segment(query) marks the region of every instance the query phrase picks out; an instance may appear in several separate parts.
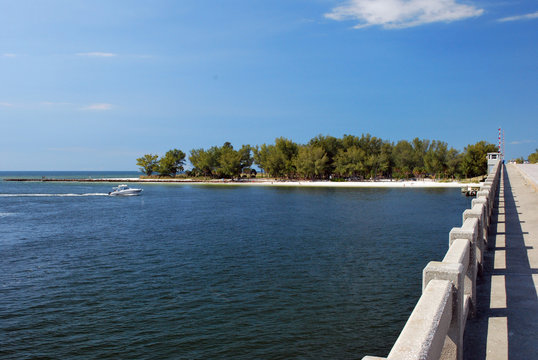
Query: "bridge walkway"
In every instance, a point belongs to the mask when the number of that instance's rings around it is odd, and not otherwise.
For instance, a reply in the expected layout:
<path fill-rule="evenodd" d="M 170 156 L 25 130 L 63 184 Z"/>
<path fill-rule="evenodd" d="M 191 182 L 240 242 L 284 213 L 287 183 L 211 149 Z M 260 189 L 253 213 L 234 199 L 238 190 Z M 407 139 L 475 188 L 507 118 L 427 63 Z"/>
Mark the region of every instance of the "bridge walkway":
<path fill-rule="evenodd" d="M 538 359 L 538 194 L 528 178 L 524 178 L 515 165 L 508 164 L 503 169 L 501 179 L 499 195 L 489 229 L 488 242 L 490 249 L 485 253 L 483 275 L 477 285 L 478 306 L 476 317 L 467 321 L 464 337 L 464 360 Z"/>

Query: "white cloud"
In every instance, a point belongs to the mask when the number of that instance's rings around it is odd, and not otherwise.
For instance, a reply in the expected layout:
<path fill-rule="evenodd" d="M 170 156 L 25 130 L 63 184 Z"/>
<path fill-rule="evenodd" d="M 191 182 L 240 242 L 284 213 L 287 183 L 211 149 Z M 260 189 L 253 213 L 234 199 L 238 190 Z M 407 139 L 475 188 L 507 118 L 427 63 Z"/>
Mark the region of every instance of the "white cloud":
<path fill-rule="evenodd" d="M 514 21 L 527 20 L 534 19 L 538 18 L 538 11 L 536 12 L 523 15 L 514 16 L 498 19 L 499 22 L 505 22 Z"/>
<path fill-rule="evenodd" d="M 41 104 L 39 105 L 51 107 L 54 106 L 60 106 L 71 105 L 71 103 L 67 102 L 55 102 L 47 101 L 43 101 L 39 103 Z"/>
<path fill-rule="evenodd" d="M 112 110 L 113 106 L 112 104 L 104 103 L 95 103 L 97 104 L 92 104 L 81 108 L 81 110 L 100 111 Z"/>
<path fill-rule="evenodd" d="M 12 53 L 5 53 L 0 56 L 2 57 L 13 58 L 17 56 L 16 54 Z"/>
<path fill-rule="evenodd" d="M 523 144 L 534 143 L 537 141 L 533 140 L 516 140 L 509 143 L 512 145 L 518 145 Z"/>
<path fill-rule="evenodd" d="M 402 28 L 411 27 L 434 22 L 449 22 L 482 15 L 484 10 L 470 5 L 460 4 L 455 0 L 349 0 L 341 6 L 335 7 L 330 13 L 324 14 L 327 18 L 339 21 L 350 20 L 355 20 L 359 22 L 354 28 L 362 28 L 375 25 L 380 25 L 387 29 Z"/>
<path fill-rule="evenodd" d="M 79 53 L 75 54 L 78 56 L 95 57 L 114 57 L 118 55 L 114 53 L 98 52 L 87 52 L 85 53 Z"/>
<path fill-rule="evenodd" d="M 0 102 L 0 107 L 13 107 L 14 105 L 14 104 L 6 102 Z"/>

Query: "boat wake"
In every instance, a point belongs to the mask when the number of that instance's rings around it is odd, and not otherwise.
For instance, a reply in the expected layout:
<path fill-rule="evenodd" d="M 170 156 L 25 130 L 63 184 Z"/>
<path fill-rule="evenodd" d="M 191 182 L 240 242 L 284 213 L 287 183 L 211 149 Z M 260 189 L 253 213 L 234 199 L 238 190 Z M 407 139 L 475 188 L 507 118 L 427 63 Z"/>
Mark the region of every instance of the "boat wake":
<path fill-rule="evenodd" d="M 48 194 L 44 193 L 40 194 L 35 193 L 33 194 L 23 193 L 21 194 L 0 194 L 0 197 L 78 197 L 99 196 L 107 196 L 110 194 L 106 193 L 95 193 L 75 194 L 71 193 L 61 194 Z"/>

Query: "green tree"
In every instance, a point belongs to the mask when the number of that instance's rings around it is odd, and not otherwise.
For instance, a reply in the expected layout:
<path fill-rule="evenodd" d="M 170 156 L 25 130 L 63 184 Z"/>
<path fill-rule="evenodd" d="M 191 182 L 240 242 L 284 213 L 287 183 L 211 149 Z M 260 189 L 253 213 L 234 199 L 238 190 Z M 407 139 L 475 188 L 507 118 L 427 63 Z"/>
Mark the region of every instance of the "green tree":
<path fill-rule="evenodd" d="M 426 173 L 430 174 L 435 178 L 441 177 L 445 177 L 448 167 L 448 147 L 447 143 L 440 141 L 433 140 L 427 151 L 424 156 L 424 166 Z"/>
<path fill-rule="evenodd" d="M 252 170 L 251 167 L 254 161 L 254 159 L 252 155 L 252 148 L 251 146 L 247 144 L 248 145 L 243 145 L 239 151 L 238 149 L 238 151 L 240 155 L 240 163 L 241 173 L 245 173 L 250 174 L 253 172 L 253 168 Z"/>
<path fill-rule="evenodd" d="M 226 142 L 220 147 L 214 146 L 207 150 L 203 149 L 193 149 L 190 153 L 189 160 L 193 166 L 192 173 L 197 176 L 203 176 L 225 178 L 230 178 L 239 177 L 243 170 L 248 168 L 250 172 L 253 161 L 252 154 L 252 149 L 250 145 L 243 145 L 240 150 L 235 150 L 230 142 Z"/>
<path fill-rule="evenodd" d="M 198 149 L 194 149 L 190 151 L 189 160 L 193 166 L 192 172 L 197 176 L 206 176 L 208 177 L 215 176 L 215 172 L 218 166 L 219 150 L 217 147 L 211 147 L 210 149 L 206 150 L 202 148 Z"/>
<path fill-rule="evenodd" d="M 341 149 L 335 158 L 334 164 L 335 168 L 335 175 L 342 177 L 354 177 L 352 178 L 362 177 L 364 178 L 366 171 L 366 167 L 365 163 L 366 159 L 366 152 L 357 145 L 353 145 L 344 150 L 345 149 Z"/>
<path fill-rule="evenodd" d="M 365 153 L 365 158 L 363 162 L 364 172 L 363 176 L 367 178 L 374 178 L 378 175 L 380 164 L 380 158 L 383 142 L 381 138 L 373 137 L 369 134 L 363 134 L 359 140 L 359 148 Z"/>
<path fill-rule="evenodd" d="M 185 153 L 178 149 L 174 149 L 168 151 L 159 161 L 158 167 L 158 171 L 160 175 L 167 176 L 175 176 L 179 172 L 183 171 L 184 169 L 183 165 L 185 164 Z"/>
<path fill-rule="evenodd" d="M 254 150 L 254 162 L 262 169 L 267 172 L 270 176 L 281 177 L 287 176 L 289 178 L 294 177 L 296 172 L 295 161 L 298 151 L 298 145 L 290 140 L 282 137 L 276 139 L 274 145 L 268 145 L 264 144 Z"/>
<path fill-rule="evenodd" d="M 381 148 L 381 152 L 379 156 L 379 169 L 384 177 L 391 177 L 394 165 L 393 154 L 393 144 L 389 142 L 384 142 Z"/>
<path fill-rule="evenodd" d="M 295 166 L 299 175 L 310 179 L 320 179 L 326 176 L 329 166 L 329 159 L 325 151 L 321 146 L 311 145 L 307 145 L 299 147 L 298 154 L 295 160 Z"/>
<path fill-rule="evenodd" d="M 464 150 L 464 154 L 461 163 L 461 168 L 462 174 L 466 177 L 474 177 L 483 175 L 487 173 L 487 153 L 492 153 L 498 151 L 496 146 L 485 141 L 480 141 L 473 145 L 468 145 Z"/>
<path fill-rule="evenodd" d="M 347 135 L 345 134 L 340 141 L 341 145 L 341 148 L 344 150 L 348 149 L 354 146 L 358 147 L 359 145 L 359 139 L 357 136 L 351 135 Z"/>
<path fill-rule="evenodd" d="M 408 178 L 411 176 L 412 172 L 415 167 L 413 159 L 414 154 L 414 150 L 412 145 L 408 141 L 404 140 L 400 140 L 395 146 L 393 150 L 394 168 L 395 168 L 394 175 L 399 178 Z"/>
<path fill-rule="evenodd" d="M 234 150 L 232 145 L 227 141 L 222 147 L 218 149 L 218 153 L 217 166 L 215 170 L 217 176 L 227 178 L 239 177 L 241 170 L 241 155 L 238 151 Z"/>
<path fill-rule="evenodd" d="M 533 164 L 538 163 L 538 149 L 536 149 L 536 151 L 528 156 L 528 161 Z"/>
<path fill-rule="evenodd" d="M 418 137 L 413 139 L 412 143 L 413 149 L 413 169 L 419 169 L 419 172 L 423 174 L 426 172 L 424 159 L 430 147 L 430 140 L 424 139 L 419 139 Z"/>
<path fill-rule="evenodd" d="M 154 172 L 156 171 L 158 164 L 158 155 L 149 154 L 145 154 L 145 155 L 139 158 L 137 158 L 137 162 L 136 165 L 140 167 L 140 171 L 148 176 L 149 176 Z"/>
<path fill-rule="evenodd" d="M 324 136 L 320 134 L 309 141 L 308 145 L 321 148 L 327 157 L 327 161 L 326 168 L 321 176 L 327 178 L 334 172 L 334 160 L 337 155 L 339 150 L 343 148 L 342 140 L 336 138 L 328 135 Z"/>
<path fill-rule="evenodd" d="M 456 150 L 452 148 L 448 151 L 447 156 L 447 165 L 446 176 L 449 177 L 454 178 L 458 177 L 457 178 L 461 177 L 461 174 L 460 169 L 463 155 Z"/>

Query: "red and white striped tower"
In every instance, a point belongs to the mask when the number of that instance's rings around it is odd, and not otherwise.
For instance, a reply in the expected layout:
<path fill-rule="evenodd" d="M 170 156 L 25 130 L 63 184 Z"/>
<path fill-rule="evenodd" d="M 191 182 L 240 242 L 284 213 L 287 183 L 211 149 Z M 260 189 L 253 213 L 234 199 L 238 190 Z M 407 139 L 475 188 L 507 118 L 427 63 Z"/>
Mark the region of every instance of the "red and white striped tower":
<path fill-rule="evenodd" d="M 505 132 L 503 128 L 502 137 L 502 159 L 506 158 L 505 157 Z"/>
<path fill-rule="evenodd" d="M 501 153 L 501 128 L 498 128 L 498 152 Z"/>

